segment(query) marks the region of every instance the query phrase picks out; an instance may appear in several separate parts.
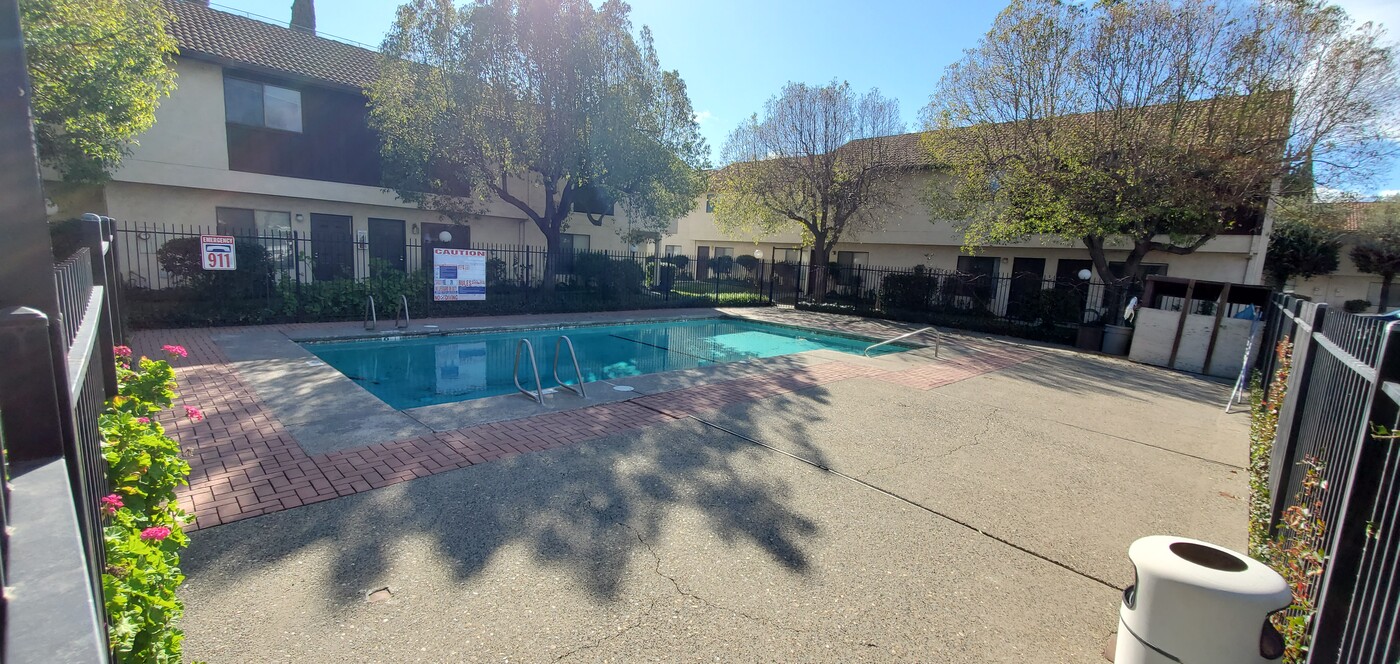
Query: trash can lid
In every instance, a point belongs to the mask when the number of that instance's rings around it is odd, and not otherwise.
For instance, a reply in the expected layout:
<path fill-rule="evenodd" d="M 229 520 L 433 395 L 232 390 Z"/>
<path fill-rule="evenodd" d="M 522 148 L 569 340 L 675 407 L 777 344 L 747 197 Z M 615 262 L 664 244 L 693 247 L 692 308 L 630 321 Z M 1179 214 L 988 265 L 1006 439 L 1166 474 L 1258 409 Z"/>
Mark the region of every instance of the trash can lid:
<path fill-rule="evenodd" d="M 1169 536 L 1148 536 L 1135 541 L 1129 548 L 1129 557 L 1137 569 L 1140 578 L 1148 576 L 1235 594 L 1243 594 L 1282 599 L 1286 602 L 1292 594 L 1285 580 L 1276 572 L 1264 564 L 1228 549 L 1206 542 L 1189 538 Z"/>

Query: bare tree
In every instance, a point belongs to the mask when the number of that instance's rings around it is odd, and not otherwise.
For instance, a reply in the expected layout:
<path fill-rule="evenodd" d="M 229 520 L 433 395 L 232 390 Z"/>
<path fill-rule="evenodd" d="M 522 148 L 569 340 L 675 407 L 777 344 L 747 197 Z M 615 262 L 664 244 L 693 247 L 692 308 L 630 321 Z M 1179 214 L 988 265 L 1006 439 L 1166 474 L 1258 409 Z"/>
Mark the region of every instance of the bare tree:
<path fill-rule="evenodd" d="M 1387 152 L 1375 139 L 1393 126 L 1385 107 L 1396 95 L 1394 55 L 1375 26 L 1353 27 L 1341 10 L 1312 2 L 1199 2 L 1156 0 L 1071 5 L 1050 0 L 1016 0 L 998 18 L 984 40 L 948 69 L 926 114 L 933 157 L 952 177 L 931 190 L 935 216 L 960 220 L 969 247 L 1047 234 L 1082 242 L 1104 281 L 1138 276 L 1143 259 L 1152 252 L 1190 254 L 1227 229 L 1257 225 L 1276 184 L 1292 174 L 1292 184 L 1311 189 L 1315 164 L 1328 164 L 1328 175 L 1359 176 L 1383 162 Z M 1121 269 L 1109 264 L 1107 250 L 1127 251 Z"/>
<path fill-rule="evenodd" d="M 796 229 L 811 249 L 809 291 L 820 297 L 824 291 L 819 278 L 833 246 L 852 231 L 877 225 L 880 211 L 892 207 L 897 191 L 893 186 L 899 175 L 894 152 L 898 144 L 894 136 L 904 131 L 897 100 L 884 97 L 874 89 L 863 95 L 855 95 L 847 82 L 833 82 L 823 87 L 791 82 L 766 103 L 763 116 L 754 115 L 731 133 L 723 151 L 725 166 L 711 177 L 716 225 L 725 233 L 765 235 Z"/>

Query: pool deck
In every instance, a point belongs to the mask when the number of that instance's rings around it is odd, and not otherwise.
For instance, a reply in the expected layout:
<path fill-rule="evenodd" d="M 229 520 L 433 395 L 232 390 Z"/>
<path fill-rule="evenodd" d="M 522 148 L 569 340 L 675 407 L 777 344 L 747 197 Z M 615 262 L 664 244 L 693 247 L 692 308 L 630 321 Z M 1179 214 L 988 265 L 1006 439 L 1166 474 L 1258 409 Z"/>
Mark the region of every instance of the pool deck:
<path fill-rule="evenodd" d="M 190 348 L 191 358 L 177 362 L 181 403 L 199 407 L 207 416 L 200 422 L 173 419 L 163 422 L 192 464 L 190 484 L 180 495 L 181 505 L 193 515 L 195 530 L 353 494 L 519 454 L 558 447 L 685 418 L 695 414 L 856 377 L 865 377 L 917 389 L 927 390 L 1026 361 L 1042 350 L 978 335 L 947 334 L 938 359 L 931 347 L 869 358 L 828 350 L 587 384 L 587 400 L 562 390 L 547 396 L 543 406 L 519 394 L 397 411 L 304 349 L 297 341 L 333 338 L 370 338 L 409 334 L 448 334 L 505 328 L 703 318 L 723 315 L 885 339 L 919 328 L 913 325 L 770 308 L 668 310 L 416 320 L 408 329 L 369 331 L 356 322 L 152 331 L 136 333 L 132 345 L 138 353 L 159 357 L 159 346 L 174 342 Z M 634 387 L 632 392 L 614 391 L 614 384 Z"/>

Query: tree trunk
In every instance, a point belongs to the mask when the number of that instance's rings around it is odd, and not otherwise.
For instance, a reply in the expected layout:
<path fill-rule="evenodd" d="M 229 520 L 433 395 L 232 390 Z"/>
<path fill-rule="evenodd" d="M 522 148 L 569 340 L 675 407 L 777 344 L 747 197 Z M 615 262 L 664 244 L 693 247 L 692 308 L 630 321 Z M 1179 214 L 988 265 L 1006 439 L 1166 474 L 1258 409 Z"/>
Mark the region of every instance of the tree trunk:
<path fill-rule="evenodd" d="M 825 298 L 829 257 L 829 249 L 826 234 L 814 234 L 810 263 L 808 270 L 807 290 L 810 298 L 820 302 Z"/>
<path fill-rule="evenodd" d="M 1386 313 L 1386 309 L 1389 304 L 1389 298 L 1391 286 L 1395 273 L 1382 273 L 1382 283 L 1378 298 L 1379 300 L 1377 309 L 1378 313 Z"/>
<path fill-rule="evenodd" d="M 546 240 L 546 251 L 544 272 L 541 283 L 541 289 L 553 290 L 561 256 L 561 226 L 556 224 L 547 227 L 542 225 L 540 229 Z"/>

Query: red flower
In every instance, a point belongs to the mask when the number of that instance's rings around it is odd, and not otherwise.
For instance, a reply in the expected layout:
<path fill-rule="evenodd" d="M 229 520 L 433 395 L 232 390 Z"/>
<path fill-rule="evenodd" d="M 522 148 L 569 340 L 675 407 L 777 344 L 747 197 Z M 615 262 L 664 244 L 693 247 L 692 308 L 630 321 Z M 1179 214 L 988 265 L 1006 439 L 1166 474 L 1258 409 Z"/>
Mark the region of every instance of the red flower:
<path fill-rule="evenodd" d="M 160 541 L 166 539 L 171 533 L 171 528 L 163 526 L 158 526 L 145 529 L 140 533 L 140 539 L 147 541 Z"/>
<path fill-rule="evenodd" d="M 177 345 L 162 345 L 162 350 L 174 357 L 184 358 L 188 356 L 188 352 L 184 347 Z"/>
<path fill-rule="evenodd" d="M 115 494 L 110 494 L 100 499 L 100 505 L 101 511 L 109 516 L 114 515 L 116 511 L 125 506 L 121 497 Z"/>
<path fill-rule="evenodd" d="M 114 346 L 114 354 L 119 357 L 123 357 L 130 358 L 133 353 L 131 348 L 123 345 Z"/>
<path fill-rule="evenodd" d="M 141 424 L 148 424 L 152 421 L 147 417 L 139 417 L 135 420 Z"/>
<path fill-rule="evenodd" d="M 195 421 L 199 421 L 205 418 L 202 413 L 198 408 L 190 406 L 184 406 L 187 417 Z"/>

